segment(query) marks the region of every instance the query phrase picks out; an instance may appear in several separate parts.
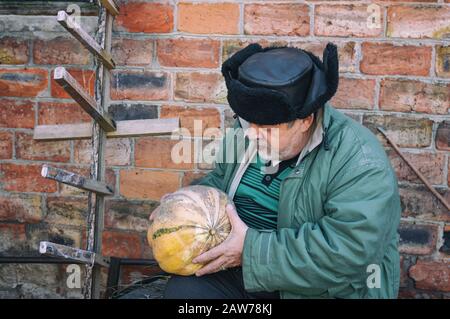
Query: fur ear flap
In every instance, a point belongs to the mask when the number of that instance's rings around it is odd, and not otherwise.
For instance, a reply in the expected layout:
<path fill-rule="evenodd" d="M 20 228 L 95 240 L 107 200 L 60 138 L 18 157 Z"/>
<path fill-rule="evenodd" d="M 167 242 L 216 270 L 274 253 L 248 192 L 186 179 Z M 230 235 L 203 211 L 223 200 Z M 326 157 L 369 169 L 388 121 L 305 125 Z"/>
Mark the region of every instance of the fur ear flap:
<path fill-rule="evenodd" d="M 330 42 L 327 45 L 323 53 L 323 63 L 327 80 L 327 94 L 326 92 L 327 99 L 331 98 L 336 92 L 338 87 L 339 77 L 339 63 L 337 47 L 336 45 Z"/>
<path fill-rule="evenodd" d="M 238 74 L 238 67 L 248 58 L 252 55 L 261 51 L 262 51 L 261 45 L 257 43 L 252 43 L 243 49 L 237 52 L 231 57 L 226 60 L 223 64 L 221 70 L 221 71 L 226 80 L 231 76 L 233 78 L 237 78 Z"/>

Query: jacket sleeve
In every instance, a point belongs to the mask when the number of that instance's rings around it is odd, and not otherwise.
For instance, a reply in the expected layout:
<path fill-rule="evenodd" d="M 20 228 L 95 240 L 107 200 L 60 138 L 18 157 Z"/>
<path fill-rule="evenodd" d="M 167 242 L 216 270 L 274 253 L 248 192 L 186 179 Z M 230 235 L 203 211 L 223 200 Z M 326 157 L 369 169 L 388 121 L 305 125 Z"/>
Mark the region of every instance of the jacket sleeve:
<path fill-rule="evenodd" d="M 325 216 L 314 223 L 308 222 L 300 225 L 298 229 L 285 228 L 274 231 L 260 231 L 249 229 L 245 238 L 242 264 L 245 288 L 249 291 L 296 291 L 300 288 L 329 289 L 344 283 L 366 278 L 368 264 L 381 262 L 384 252 L 385 239 L 400 218 L 400 206 L 396 179 L 394 174 L 386 165 L 370 164 L 346 171 L 345 175 L 337 176 L 328 191 L 328 196 L 323 206 Z"/>

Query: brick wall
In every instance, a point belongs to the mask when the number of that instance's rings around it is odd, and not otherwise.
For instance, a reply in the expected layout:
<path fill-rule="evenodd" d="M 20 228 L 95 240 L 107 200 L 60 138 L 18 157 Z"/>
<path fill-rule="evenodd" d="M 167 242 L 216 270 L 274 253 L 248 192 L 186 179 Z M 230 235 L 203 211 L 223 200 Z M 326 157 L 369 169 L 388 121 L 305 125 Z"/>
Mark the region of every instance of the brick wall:
<path fill-rule="evenodd" d="M 112 76 L 110 114 L 117 120 L 180 116 L 182 126 L 192 128 L 194 119 L 201 119 L 209 127 L 226 128 L 234 121 L 226 100 L 226 90 L 219 70 L 223 61 L 246 44 L 257 41 L 264 45 L 285 44 L 310 50 L 320 56 L 327 41 L 334 41 L 339 47 L 341 76 L 339 91 L 332 101 L 333 105 L 374 131 L 377 125 L 384 126 L 405 154 L 449 201 L 450 163 L 450 0 L 364 2 L 354 1 L 241 1 L 121 1 L 121 13 L 114 23 L 113 55 L 118 65 Z M 92 93 L 94 80 L 92 56 L 54 21 L 55 10 L 34 15 L 1 15 L 0 20 L 0 249 L 1 255 L 36 254 L 39 240 L 48 240 L 83 248 L 87 197 L 85 192 L 40 177 L 40 166 L 45 163 L 88 175 L 90 158 L 90 141 L 35 142 L 32 137 L 34 125 L 87 122 L 90 118 L 50 79 L 55 65 L 64 65 Z M 107 200 L 103 250 L 105 254 L 138 258 L 151 256 L 145 237 L 148 215 L 163 193 L 174 190 L 207 173 L 211 166 L 205 163 L 175 164 L 169 158 L 173 142 L 167 136 L 109 139 L 107 150 L 107 181 L 115 187 L 115 194 Z M 399 178 L 403 212 L 401 228 L 402 276 L 400 296 L 408 298 L 450 298 L 450 212 L 426 189 L 402 160 L 380 136 Z M 0 297 L 80 297 L 80 291 L 67 289 L 65 267 L 38 265 L 20 266 L 0 266 Z M 379 27 L 372 28 L 368 21 L 373 3 L 380 10 Z M 84 28 L 92 33 L 96 25 L 96 17 L 84 15 L 82 19 Z M 140 277 L 142 269 L 130 268 L 124 272 L 124 282 Z"/>

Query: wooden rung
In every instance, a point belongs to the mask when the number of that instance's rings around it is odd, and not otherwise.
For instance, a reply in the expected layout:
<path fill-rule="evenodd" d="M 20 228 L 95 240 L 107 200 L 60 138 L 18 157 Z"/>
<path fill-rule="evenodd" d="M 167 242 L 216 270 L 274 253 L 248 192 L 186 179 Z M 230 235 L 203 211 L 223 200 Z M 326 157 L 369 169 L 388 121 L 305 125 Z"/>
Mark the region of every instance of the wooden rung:
<path fill-rule="evenodd" d="M 59 258 L 63 258 L 77 261 L 88 264 L 94 263 L 104 267 L 109 267 L 110 261 L 109 257 L 104 257 L 98 254 L 88 251 L 80 249 L 54 243 L 46 241 L 41 241 L 39 247 L 39 252 L 45 255 Z"/>
<path fill-rule="evenodd" d="M 108 69 L 112 69 L 115 68 L 115 63 L 112 58 L 110 54 L 103 49 L 88 33 L 84 31 L 78 23 L 70 16 L 63 10 L 58 12 L 57 17 L 57 21 L 79 41 L 93 54 L 97 56 Z"/>
<path fill-rule="evenodd" d="M 98 194 L 105 195 L 113 195 L 113 188 L 100 181 L 92 180 L 84 177 L 78 174 L 74 173 L 61 169 L 49 166 L 44 164 L 42 168 L 41 173 L 42 177 L 50 179 L 75 187 L 85 190 L 94 192 Z"/>
<path fill-rule="evenodd" d="M 97 104 L 93 97 L 87 93 L 84 89 L 70 74 L 64 67 L 57 67 L 54 71 L 54 79 L 76 102 L 107 132 L 111 132 L 116 130 L 116 125 L 114 121 L 107 114 L 103 114 L 97 107 Z"/>
<path fill-rule="evenodd" d="M 107 132 L 107 137 L 112 138 L 142 136 L 153 135 L 170 134 L 178 131 L 179 127 L 179 118 L 169 118 L 167 119 L 151 119 L 137 120 L 117 121 L 117 130 L 113 132 Z M 37 125 L 34 130 L 34 139 L 39 140 L 54 140 L 87 139 L 92 137 L 92 123 L 83 123 L 81 124 L 44 125 Z"/>
<path fill-rule="evenodd" d="M 119 8 L 115 1 L 113 0 L 100 0 L 102 5 L 109 11 L 109 13 L 115 16 L 119 14 Z"/>

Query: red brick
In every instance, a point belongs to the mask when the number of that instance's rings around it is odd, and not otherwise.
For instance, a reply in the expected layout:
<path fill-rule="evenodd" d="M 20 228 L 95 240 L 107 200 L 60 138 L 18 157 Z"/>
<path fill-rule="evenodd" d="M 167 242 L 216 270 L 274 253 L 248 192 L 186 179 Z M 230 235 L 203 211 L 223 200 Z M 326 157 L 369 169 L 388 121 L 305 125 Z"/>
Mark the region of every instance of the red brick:
<path fill-rule="evenodd" d="M 73 38 L 60 36 L 49 40 L 38 39 L 34 41 L 33 54 L 34 63 L 39 64 L 50 64 L 54 65 L 69 64 L 79 64 L 84 65 L 89 63 L 91 54 L 89 52 L 80 42 Z"/>
<path fill-rule="evenodd" d="M 407 116 L 387 115 L 379 115 L 365 114 L 363 118 L 363 124 L 369 128 L 373 133 L 377 135 L 382 143 L 387 146 L 389 144 L 377 129 L 378 125 L 385 129 L 390 138 L 400 147 L 404 147 L 419 148 L 431 146 L 432 129 L 433 121 L 424 118 L 422 119 L 412 118 Z"/>
<path fill-rule="evenodd" d="M 123 2 L 120 6 L 120 13 L 115 20 L 115 30 L 132 32 L 155 33 L 169 33 L 173 31 L 174 23 L 173 10 L 173 6 L 164 4 L 137 2 L 131 1 L 129 2 Z"/>
<path fill-rule="evenodd" d="M 0 64 L 26 64 L 29 59 L 29 45 L 28 40 L 12 37 L 6 36 L 0 39 Z"/>
<path fill-rule="evenodd" d="M 0 159 L 11 159 L 12 157 L 13 146 L 12 142 L 13 138 L 13 133 L 9 132 L 0 132 Z"/>
<path fill-rule="evenodd" d="M 104 231 L 102 238 L 102 254 L 106 256 L 112 256 L 124 258 L 142 258 L 142 246 L 141 237 L 134 233 L 117 232 L 109 231 Z"/>
<path fill-rule="evenodd" d="M 425 46 L 399 45 L 395 45 L 388 43 L 362 43 L 362 51 L 363 57 L 360 64 L 361 72 L 368 74 L 381 75 L 410 75 L 425 76 L 429 75 L 431 60 L 431 47 Z"/>
<path fill-rule="evenodd" d="M 450 121 L 444 121 L 440 123 L 439 124 L 436 134 L 436 148 L 440 150 L 450 151 Z"/>
<path fill-rule="evenodd" d="M 237 34 L 239 30 L 238 28 L 239 20 L 239 5 L 234 3 L 179 3 L 178 8 L 178 31 L 191 33 L 204 34 Z"/>
<path fill-rule="evenodd" d="M 194 166 L 194 161 L 193 154 L 194 144 L 192 140 L 183 140 L 183 141 L 159 138 L 155 137 L 141 137 L 136 140 L 135 147 L 135 164 L 137 167 L 158 168 L 188 169 L 192 169 Z M 172 158 L 172 151 L 177 144 L 180 145 L 184 145 L 182 151 L 188 154 L 180 154 L 180 160 L 187 159 L 187 162 L 176 163 L 178 156 L 178 152 L 175 153 L 176 158 Z"/>
<path fill-rule="evenodd" d="M 177 190 L 180 185 L 180 176 L 178 172 L 156 171 L 152 171 L 141 169 L 134 169 L 130 170 L 120 170 L 120 191 L 121 195 L 127 198 L 129 198 L 159 200 L 164 194 Z"/>
<path fill-rule="evenodd" d="M 427 221 L 450 222 L 450 211 L 437 199 L 435 195 L 430 192 L 429 189 L 421 185 L 400 185 L 399 190 L 401 200 L 402 210 L 403 210 L 402 215 L 404 217 L 415 218 L 416 220 Z M 448 201 L 450 200 L 450 191 L 445 192 L 438 189 L 443 197 Z"/>
<path fill-rule="evenodd" d="M 70 161 L 70 141 L 38 141 L 34 140 L 32 134 L 16 132 L 16 156 L 18 159 L 29 160 L 49 161 L 58 162 L 66 162 Z"/>
<path fill-rule="evenodd" d="M 114 138 L 112 139 L 107 139 L 106 145 L 105 158 L 106 164 L 109 166 L 119 166 L 130 165 L 131 163 L 130 157 L 131 153 L 131 143 L 129 138 Z M 74 141 L 74 162 L 82 164 L 90 164 L 91 160 L 92 148 L 90 140 L 81 140 L 77 141 Z"/>
<path fill-rule="evenodd" d="M 191 102 L 200 102 L 227 103 L 227 92 L 223 77 L 220 73 L 204 73 L 194 72 L 190 73 L 180 72 L 176 74 L 174 94 L 175 96 L 175 100 L 181 100 Z"/>
<path fill-rule="evenodd" d="M 157 41 L 157 54 L 159 63 L 163 66 L 174 67 L 191 67 L 214 68 L 219 67 L 219 60 L 220 42 L 216 40 L 206 39 L 196 39 L 178 38 L 176 39 L 161 39 Z"/>
<path fill-rule="evenodd" d="M 231 40 L 223 40 L 222 48 L 222 60 L 225 61 L 237 52 L 250 44 L 256 42 L 251 40 L 242 40 L 235 39 Z M 263 48 L 273 46 L 287 46 L 288 42 L 284 40 L 279 40 L 275 41 L 269 40 L 263 38 L 263 39 L 257 41 Z"/>
<path fill-rule="evenodd" d="M 194 132 L 194 120 L 201 121 L 202 135 L 205 129 L 210 128 L 216 128 L 220 129 L 220 114 L 218 110 L 214 108 L 193 108 L 178 106 L 162 106 L 160 116 L 162 118 L 167 118 L 180 117 L 180 127 L 188 130 L 191 136 L 200 136 L 200 132 Z"/>
<path fill-rule="evenodd" d="M 76 103 L 45 102 L 44 102 L 38 102 L 38 121 L 39 125 L 46 125 L 69 124 L 73 124 L 91 122 L 92 118 Z"/>
<path fill-rule="evenodd" d="M 356 5 L 352 4 L 346 5 L 335 5 L 325 4 L 323 5 L 316 5 L 314 15 L 314 34 L 318 36 L 331 36 L 354 37 L 378 37 L 382 35 L 384 22 L 381 10 L 380 26 L 371 28 L 368 22 L 372 14 L 368 9 L 368 5 Z"/>
<path fill-rule="evenodd" d="M 442 46 L 438 45 L 437 47 L 436 45 L 436 72 L 437 76 L 444 77 L 450 77 L 450 45 L 448 46 Z"/>
<path fill-rule="evenodd" d="M 198 180 L 202 178 L 208 174 L 204 172 L 185 172 L 182 179 L 182 185 L 183 187 L 188 186 L 193 182 Z"/>
<path fill-rule="evenodd" d="M 28 192 L 40 192 L 49 193 L 56 192 L 57 189 L 55 181 L 44 178 L 41 175 L 41 171 L 42 165 L 27 165 L 7 163 L 0 163 L 0 171 L 2 171 L 2 175 L 0 177 L 0 182 L 2 185 L 3 190 L 7 191 Z"/>
<path fill-rule="evenodd" d="M 447 112 L 450 107 L 450 84 L 440 83 L 435 84 L 409 80 L 398 80 L 384 79 L 381 83 L 381 87 L 379 103 L 380 109 L 388 111 L 405 112 L 413 112 L 435 114 L 447 114 Z"/>
<path fill-rule="evenodd" d="M 245 5 L 244 12 L 244 30 L 245 34 L 258 35 L 273 35 L 304 36 L 310 35 L 310 26 L 309 7 L 304 4 L 251 4 Z"/>
<path fill-rule="evenodd" d="M 400 238 L 399 247 L 399 251 L 404 254 L 421 255 L 429 255 L 436 251 L 437 238 L 439 229 L 439 225 L 427 224 L 418 224 L 411 222 L 403 221 L 400 225 L 399 230 Z"/>
<path fill-rule="evenodd" d="M 415 287 L 419 289 L 440 291 L 445 292 L 450 292 L 450 263 L 445 261 L 432 261 L 418 260 L 417 264 L 410 268 L 409 275 L 414 279 L 415 283 Z"/>
<path fill-rule="evenodd" d="M 111 99 L 116 100 L 128 99 L 131 100 L 164 100 L 168 99 L 169 95 L 170 78 L 168 73 L 160 72 L 142 71 L 116 71 L 112 73 L 111 82 Z"/>
<path fill-rule="evenodd" d="M 33 102 L 28 100 L 20 100 L 4 99 L 0 99 L 0 106 L 1 110 L 0 115 L 0 127 L 9 128 L 34 128 L 35 122 L 35 112 Z"/>
<path fill-rule="evenodd" d="M 417 154 L 403 151 L 403 155 L 427 178 L 430 183 L 437 185 L 441 185 L 443 182 L 443 177 L 445 158 L 444 154 L 421 153 Z M 387 153 L 399 180 L 417 183 L 422 183 L 416 175 L 410 168 L 403 159 L 399 156 L 395 150 L 389 149 Z"/>
<path fill-rule="evenodd" d="M 153 48 L 153 40 L 143 39 L 145 40 L 126 38 L 117 38 L 113 39 L 112 46 L 112 55 L 117 65 L 128 65 L 143 66 L 152 64 Z"/>
<path fill-rule="evenodd" d="M 388 7 L 387 13 L 387 37 L 414 38 L 429 38 L 444 39 L 449 37 L 450 31 L 450 7 L 441 5 L 437 6 L 403 6 L 400 5 Z"/>
<path fill-rule="evenodd" d="M 48 74 L 47 70 L 39 69 L 0 69 L 0 91 L 2 96 L 23 97 L 35 97 L 42 94 L 47 90 L 48 82 Z"/>
<path fill-rule="evenodd" d="M 95 76 L 95 72 L 91 70 L 68 69 L 68 71 L 77 81 L 85 90 L 89 95 L 94 96 Z M 53 70 L 51 76 L 51 96 L 57 98 L 71 98 L 69 94 L 65 92 L 63 88 L 55 81 L 53 79 Z"/>
<path fill-rule="evenodd" d="M 375 93 L 375 80 L 368 79 L 364 79 L 344 78 L 341 77 L 339 80 L 339 86 L 336 95 L 332 98 L 331 103 L 334 106 L 338 108 L 351 109 L 373 109 Z"/>
<path fill-rule="evenodd" d="M 41 206 L 42 201 L 41 196 L 37 195 L 18 195 L 14 194 L 9 196 L 0 196 L 0 221 L 10 221 L 31 223 L 35 223 L 41 221 L 43 217 Z"/>

